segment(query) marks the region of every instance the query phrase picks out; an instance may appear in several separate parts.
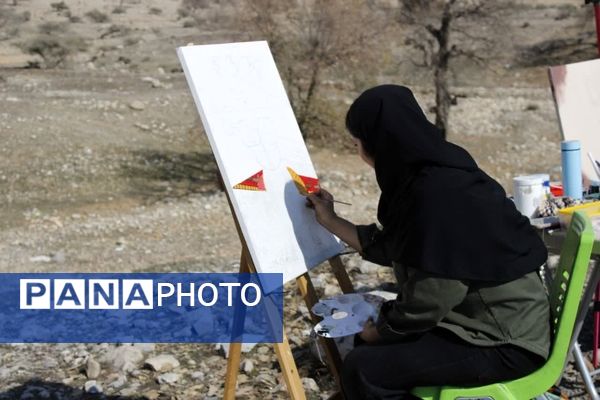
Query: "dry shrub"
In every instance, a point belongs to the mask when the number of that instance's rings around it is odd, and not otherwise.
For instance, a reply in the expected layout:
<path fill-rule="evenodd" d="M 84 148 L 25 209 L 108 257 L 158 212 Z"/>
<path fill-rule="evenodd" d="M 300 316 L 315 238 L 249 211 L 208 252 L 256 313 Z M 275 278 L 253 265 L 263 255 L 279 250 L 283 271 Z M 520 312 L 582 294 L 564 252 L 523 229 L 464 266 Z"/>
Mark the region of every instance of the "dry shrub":
<path fill-rule="evenodd" d="M 14 9 L 0 5 L 0 40 L 5 40 L 10 39 L 19 35 L 19 29 L 20 25 L 30 20 L 31 16 L 30 12 L 26 11 L 21 13 L 17 13 Z"/>
<path fill-rule="evenodd" d="M 188 10 L 193 11 L 193 10 L 209 8 L 212 2 L 213 4 L 214 2 L 215 1 L 207 0 L 183 0 L 182 3 L 182 7 L 180 7 L 184 10 Z"/>
<path fill-rule="evenodd" d="M 267 39 L 285 84 L 298 122 L 304 137 L 318 144 L 342 143 L 347 141 L 343 127 L 343 117 L 347 107 L 345 100 L 375 82 L 383 52 L 387 52 L 387 48 L 379 40 L 386 28 L 385 18 L 376 9 L 372 9 L 368 0 L 302 0 L 298 1 L 264 0 L 242 0 L 236 9 L 238 13 L 235 25 L 249 33 L 245 40 Z"/>
<path fill-rule="evenodd" d="M 140 42 L 140 38 L 138 37 L 128 37 L 124 39 L 123 43 L 125 47 L 133 46 L 139 43 Z"/>
<path fill-rule="evenodd" d="M 317 145 L 325 144 L 340 147 L 348 141 L 344 129 L 344 117 L 349 101 L 360 91 L 376 83 L 378 77 L 391 60 L 390 58 L 392 41 L 386 39 L 390 19 L 383 8 L 374 4 L 373 0 L 221 0 L 217 2 L 202 0 L 182 0 L 178 17 L 185 18 L 184 27 L 194 26 L 205 31 L 213 27 L 237 33 L 218 39 L 226 41 L 267 40 L 276 62 L 301 130 L 305 138 Z"/>
<path fill-rule="evenodd" d="M 50 5 L 52 9 L 58 13 L 59 13 L 70 10 L 69 9 L 69 8 L 64 1 L 60 1 L 60 2 L 51 3 Z"/>
<path fill-rule="evenodd" d="M 75 35 L 69 31 L 69 24 L 66 22 L 45 22 L 38 26 L 39 35 L 20 44 L 21 49 L 30 53 L 39 55 L 44 61 L 45 68 L 54 68 L 63 65 L 69 55 L 75 52 L 85 50 L 87 47 L 85 41 L 80 37 Z"/>
<path fill-rule="evenodd" d="M 127 35 L 131 32 L 131 28 L 125 25 L 121 25 L 113 24 L 112 25 L 108 27 L 107 31 L 101 34 L 99 38 L 114 37 L 122 37 Z"/>
<path fill-rule="evenodd" d="M 81 38 L 72 36 L 66 37 L 56 36 L 58 37 L 52 37 L 44 35 L 40 35 L 22 44 L 21 47 L 26 51 L 32 54 L 37 54 L 41 56 L 44 62 L 46 68 L 54 68 L 63 65 L 66 60 L 68 55 L 76 51 L 82 51 L 86 49 L 86 44 Z"/>
<path fill-rule="evenodd" d="M 104 13 L 96 9 L 95 9 L 85 13 L 85 16 L 89 18 L 92 21 L 96 23 L 104 23 L 109 21 L 110 19 L 107 14 Z"/>
<path fill-rule="evenodd" d="M 190 10 L 181 7 L 177 9 L 177 19 L 181 19 L 186 18 L 189 16 L 190 16 Z"/>
<path fill-rule="evenodd" d="M 48 35 L 52 35 L 63 34 L 67 32 L 69 27 L 67 23 L 63 22 L 45 22 L 38 26 L 38 31 L 42 34 Z"/>
<path fill-rule="evenodd" d="M 514 64 L 520 67 L 536 67 L 561 64 L 571 63 L 583 60 L 595 58 L 597 53 L 597 45 L 594 37 L 583 32 L 578 35 L 580 37 L 560 38 L 554 38 L 546 40 L 527 46 L 523 46 L 519 47 L 519 56 Z"/>

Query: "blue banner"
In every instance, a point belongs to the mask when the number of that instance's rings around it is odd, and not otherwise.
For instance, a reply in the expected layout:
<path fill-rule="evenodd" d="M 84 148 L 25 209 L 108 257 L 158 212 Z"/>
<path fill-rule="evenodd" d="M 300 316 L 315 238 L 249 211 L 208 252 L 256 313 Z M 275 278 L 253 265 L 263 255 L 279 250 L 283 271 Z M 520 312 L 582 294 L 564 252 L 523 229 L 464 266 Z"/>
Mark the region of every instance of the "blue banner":
<path fill-rule="evenodd" d="M 38 342 L 49 343 L 142 342 L 165 343 L 223 343 L 230 342 L 253 343 L 282 342 L 283 318 L 282 274 L 166 273 L 0 273 L 0 343 L 25 343 Z"/>

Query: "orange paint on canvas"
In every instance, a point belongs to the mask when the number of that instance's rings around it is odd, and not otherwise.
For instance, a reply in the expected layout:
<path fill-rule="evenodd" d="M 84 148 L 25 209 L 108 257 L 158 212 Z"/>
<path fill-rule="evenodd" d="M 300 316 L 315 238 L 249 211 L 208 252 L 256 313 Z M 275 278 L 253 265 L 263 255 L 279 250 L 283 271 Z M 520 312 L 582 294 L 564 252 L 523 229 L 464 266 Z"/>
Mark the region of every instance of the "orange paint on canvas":
<path fill-rule="evenodd" d="M 246 190 L 259 191 L 264 191 L 266 190 L 263 177 L 263 169 L 243 181 L 233 186 L 234 189 Z"/>
<path fill-rule="evenodd" d="M 295 172 L 291 167 L 286 167 L 291 176 L 298 190 L 302 195 L 306 196 L 306 195 L 318 192 L 320 189 L 319 182 L 318 178 L 309 177 L 300 175 Z"/>

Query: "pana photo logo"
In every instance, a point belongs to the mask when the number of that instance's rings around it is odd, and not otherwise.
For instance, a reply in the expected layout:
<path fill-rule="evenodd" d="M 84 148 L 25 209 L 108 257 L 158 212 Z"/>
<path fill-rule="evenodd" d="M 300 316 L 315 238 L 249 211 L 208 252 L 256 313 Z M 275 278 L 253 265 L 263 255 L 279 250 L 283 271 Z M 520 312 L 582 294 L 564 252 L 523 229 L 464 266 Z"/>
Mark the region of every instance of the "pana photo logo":
<path fill-rule="evenodd" d="M 217 283 L 207 282 L 200 283 L 196 282 L 160 282 L 150 279 L 19 279 L 20 309 L 135 309 L 154 309 L 154 307 L 162 307 L 166 299 L 176 299 L 176 307 L 195 307 L 199 306 L 212 307 L 219 301 L 220 292 L 219 288 L 226 288 L 226 305 L 232 307 L 234 300 L 234 289 L 239 290 L 240 301 L 246 306 L 253 307 L 261 301 L 261 290 L 258 284 L 250 282 L 243 284 L 239 282 L 221 282 Z"/>
<path fill-rule="evenodd" d="M 42 342 L 83 343 L 161 342 L 220 343 L 228 342 L 273 343 L 282 339 L 283 274 L 217 273 L 175 273 L 0 273 L 0 336 L 0 343 Z"/>

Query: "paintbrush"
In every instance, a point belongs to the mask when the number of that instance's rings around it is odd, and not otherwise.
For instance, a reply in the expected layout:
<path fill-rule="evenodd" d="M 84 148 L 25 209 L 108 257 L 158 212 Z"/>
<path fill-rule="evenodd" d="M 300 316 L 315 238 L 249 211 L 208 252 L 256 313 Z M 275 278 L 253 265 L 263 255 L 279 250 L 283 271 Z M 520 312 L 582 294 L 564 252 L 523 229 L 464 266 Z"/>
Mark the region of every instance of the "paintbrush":
<path fill-rule="evenodd" d="M 337 200 L 331 199 L 326 198 L 322 196 L 322 194 L 319 189 L 319 191 L 314 191 L 311 193 L 315 193 L 320 199 L 336 203 L 338 203 L 351 206 L 353 204 Z"/>
<path fill-rule="evenodd" d="M 593 156 L 591 152 L 588 152 L 588 156 L 593 166 L 595 172 L 598 178 L 600 179 L 600 164 Z"/>
<path fill-rule="evenodd" d="M 345 202 L 342 201 L 329 199 L 321 197 L 324 200 L 336 203 L 338 203 L 351 206 L 353 204 Z"/>
<path fill-rule="evenodd" d="M 330 199 L 323 197 L 321 193 L 316 191 L 313 191 L 315 192 L 303 194 L 306 196 L 308 196 L 308 194 L 316 194 L 320 199 L 331 202 L 336 203 L 347 205 L 351 206 L 353 204 L 337 200 L 331 199 Z"/>

